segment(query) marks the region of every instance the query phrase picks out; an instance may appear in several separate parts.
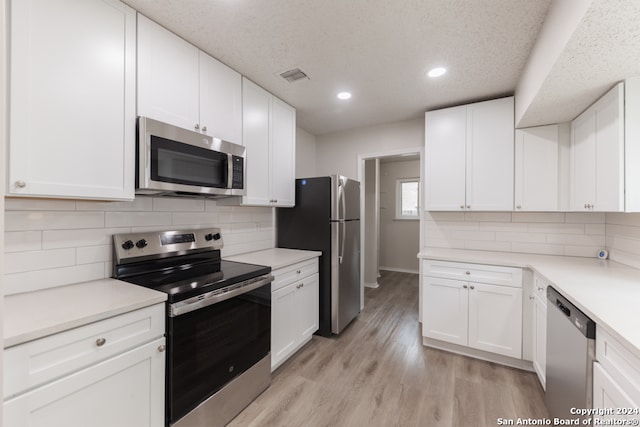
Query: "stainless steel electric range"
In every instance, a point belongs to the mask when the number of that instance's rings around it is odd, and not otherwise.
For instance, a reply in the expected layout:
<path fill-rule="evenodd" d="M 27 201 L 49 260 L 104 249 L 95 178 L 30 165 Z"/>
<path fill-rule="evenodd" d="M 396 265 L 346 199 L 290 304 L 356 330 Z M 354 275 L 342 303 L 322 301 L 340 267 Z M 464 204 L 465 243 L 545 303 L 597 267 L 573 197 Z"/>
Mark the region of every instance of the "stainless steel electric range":
<path fill-rule="evenodd" d="M 150 232 L 114 235 L 114 278 L 167 293 L 166 426 L 197 427 L 224 425 L 270 385 L 271 281 L 270 267 L 221 260 L 223 241 L 220 229 L 211 228 L 198 230 Z"/>

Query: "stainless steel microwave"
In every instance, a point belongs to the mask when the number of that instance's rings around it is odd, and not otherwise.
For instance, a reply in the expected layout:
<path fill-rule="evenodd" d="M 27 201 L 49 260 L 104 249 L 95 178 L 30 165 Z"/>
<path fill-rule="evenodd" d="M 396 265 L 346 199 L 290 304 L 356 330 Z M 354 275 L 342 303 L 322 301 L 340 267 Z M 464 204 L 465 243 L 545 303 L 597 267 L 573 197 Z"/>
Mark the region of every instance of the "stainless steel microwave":
<path fill-rule="evenodd" d="M 138 117 L 136 194 L 159 195 L 197 195 L 211 197 L 241 196 L 246 194 L 245 185 L 246 148 L 242 146 L 144 117 Z"/>

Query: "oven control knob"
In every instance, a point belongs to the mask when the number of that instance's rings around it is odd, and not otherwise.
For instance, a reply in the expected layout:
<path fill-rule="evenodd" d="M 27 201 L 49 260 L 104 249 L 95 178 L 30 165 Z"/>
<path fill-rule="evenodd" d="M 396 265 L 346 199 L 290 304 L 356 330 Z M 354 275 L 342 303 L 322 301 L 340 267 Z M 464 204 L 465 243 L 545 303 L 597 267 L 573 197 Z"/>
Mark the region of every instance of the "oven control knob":
<path fill-rule="evenodd" d="M 214 240 L 218 240 L 221 238 L 221 234 L 219 233 L 209 233 L 205 235 L 205 240 L 209 241 Z"/>
<path fill-rule="evenodd" d="M 130 240 L 128 240 L 121 244 L 123 249 L 128 250 L 132 249 L 134 247 L 134 243 Z"/>
<path fill-rule="evenodd" d="M 136 242 L 136 246 L 141 249 L 147 246 L 148 246 L 148 242 L 144 239 L 142 239 Z"/>

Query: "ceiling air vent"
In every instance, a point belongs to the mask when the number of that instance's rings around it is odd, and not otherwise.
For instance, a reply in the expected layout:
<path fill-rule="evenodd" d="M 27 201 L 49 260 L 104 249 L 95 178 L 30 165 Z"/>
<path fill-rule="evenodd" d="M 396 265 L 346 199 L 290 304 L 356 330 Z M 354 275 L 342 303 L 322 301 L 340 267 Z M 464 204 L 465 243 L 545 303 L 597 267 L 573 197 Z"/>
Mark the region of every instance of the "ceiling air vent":
<path fill-rule="evenodd" d="M 303 71 L 298 68 L 296 68 L 280 73 L 281 77 L 291 83 L 297 81 L 304 79 L 308 79 L 308 77 Z"/>

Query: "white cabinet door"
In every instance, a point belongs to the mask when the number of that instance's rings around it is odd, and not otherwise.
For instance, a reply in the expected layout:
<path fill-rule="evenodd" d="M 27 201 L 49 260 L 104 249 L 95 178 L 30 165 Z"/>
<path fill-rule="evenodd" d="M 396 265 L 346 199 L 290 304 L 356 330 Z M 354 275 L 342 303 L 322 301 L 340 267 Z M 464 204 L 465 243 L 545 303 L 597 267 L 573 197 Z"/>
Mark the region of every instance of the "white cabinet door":
<path fill-rule="evenodd" d="M 469 313 L 468 296 L 468 286 L 467 282 L 424 276 L 423 281 L 423 336 L 465 346 L 468 342 L 468 317 Z"/>
<path fill-rule="evenodd" d="M 594 361 L 593 380 L 593 407 L 597 409 L 621 410 L 628 409 L 637 410 L 640 406 L 640 402 L 634 402 L 622 388 L 606 371 L 600 363 Z M 615 413 L 612 415 L 596 416 L 601 420 L 638 420 L 638 414 L 619 414 Z"/>
<path fill-rule="evenodd" d="M 425 118 L 425 197 L 427 210 L 452 211 L 467 210 L 490 211 L 513 210 L 514 126 L 514 97 L 500 99 L 427 112 Z"/>
<path fill-rule="evenodd" d="M 190 130 L 199 130 L 199 49 L 142 15 L 138 13 L 138 115 L 148 117 Z"/>
<path fill-rule="evenodd" d="M 624 191 L 625 187 L 624 174 L 624 103 L 623 83 L 620 83 L 597 102 L 595 123 L 596 141 L 596 170 L 595 191 L 596 197 L 594 210 L 610 212 L 615 211 L 624 211 Z"/>
<path fill-rule="evenodd" d="M 624 162 L 624 102 L 623 83 L 620 83 L 579 116 L 572 122 L 571 165 L 570 188 L 571 200 L 570 209 L 577 211 L 594 211 L 611 212 L 624 211 L 624 193 L 625 189 Z"/>
<path fill-rule="evenodd" d="M 467 105 L 467 136 L 466 161 L 467 165 L 466 184 L 466 201 L 467 209 L 479 211 L 513 211 L 514 143 L 514 101 L 513 97 L 499 99 Z"/>
<path fill-rule="evenodd" d="M 558 152 L 559 136 L 558 125 L 550 125 L 516 130 L 515 151 L 515 211 L 557 211 L 559 207 L 558 199 L 559 185 Z"/>
<path fill-rule="evenodd" d="M 427 210 L 434 211 L 452 211 L 465 209 L 466 143 L 466 106 L 461 106 L 428 112 L 425 115 L 425 205 Z"/>
<path fill-rule="evenodd" d="M 546 317 L 547 311 L 546 304 L 537 296 L 534 297 L 533 316 L 533 367 L 544 389 L 546 389 Z"/>
<path fill-rule="evenodd" d="M 299 333 L 298 329 L 300 326 L 297 318 L 297 314 L 301 309 L 297 296 L 297 282 L 272 292 L 272 309 L 271 342 L 271 362 L 272 368 L 280 364 L 294 349 L 299 339 Z"/>
<path fill-rule="evenodd" d="M 269 145 L 269 128 L 270 114 L 269 114 L 271 95 L 247 79 L 243 79 L 243 143 L 246 148 L 246 194 L 243 198 L 243 204 L 256 205 L 270 205 L 270 190 L 269 177 L 270 169 L 269 160 L 270 156 Z"/>
<path fill-rule="evenodd" d="M 159 351 L 159 347 L 164 345 L 166 339 L 162 338 L 60 379 L 4 402 L 4 426 L 57 427 L 146 427 L 155 427 L 164 425 L 164 403 L 165 351 Z"/>
<path fill-rule="evenodd" d="M 582 211 L 589 210 L 589 206 L 595 203 L 595 187 L 596 175 L 595 176 L 596 159 L 595 114 L 583 114 L 573 121 L 571 127 L 571 149 L 570 153 L 571 161 L 570 190 L 570 209 L 576 211 Z"/>
<path fill-rule="evenodd" d="M 242 79 L 240 74 L 214 58 L 200 51 L 199 56 L 200 84 L 200 125 L 202 132 L 220 139 L 242 145 Z"/>
<path fill-rule="evenodd" d="M 134 10 L 116 0 L 23 0 L 10 3 L 10 70 L 9 169 L 8 194 L 12 195 L 113 200 L 131 200 L 134 196 L 135 124 L 135 78 L 136 66 L 135 49 L 136 27 Z"/>
<path fill-rule="evenodd" d="M 522 289 L 518 288 L 470 282 L 469 287 L 469 346 L 478 349 L 519 359 L 522 355 Z"/>
<path fill-rule="evenodd" d="M 300 310 L 300 328 L 299 337 L 301 341 L 308 339 L 319 327 L 319 275 L 315 274 L 301 281 L 297 293 L 298 306 Z"/>
<path fill-rule="evenodd" d="M 295 203 L 295 124 L 296 122 L 295 111 L 292 107 L 276 98 L 272 97 L 271 108 L 271 140 L 270 153 L 271 175 L 271 198 L 275 206 L 287 206 L 292 207 Z"/>

